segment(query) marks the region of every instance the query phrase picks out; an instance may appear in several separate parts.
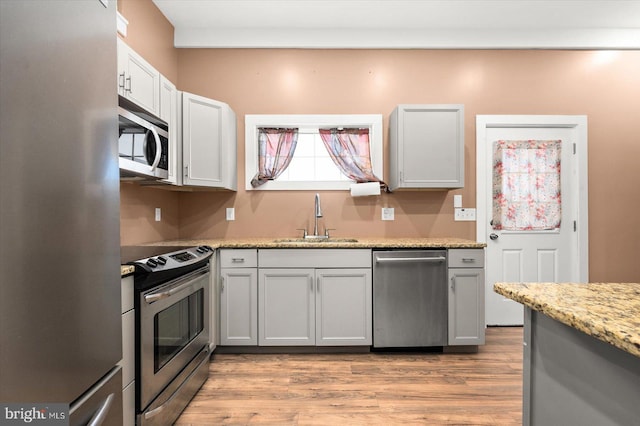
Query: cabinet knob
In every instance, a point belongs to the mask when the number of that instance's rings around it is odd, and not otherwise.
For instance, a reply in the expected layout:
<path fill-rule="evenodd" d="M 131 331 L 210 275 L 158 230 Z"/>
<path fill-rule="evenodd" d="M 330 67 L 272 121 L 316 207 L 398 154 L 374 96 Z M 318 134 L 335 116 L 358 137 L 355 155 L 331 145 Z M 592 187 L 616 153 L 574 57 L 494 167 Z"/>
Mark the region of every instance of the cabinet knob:
<path fill-rule="evenodd" d="M 491 233 L 489 237 L 492 240 L 496 240 L 500 237 L 495 233 Z"/>

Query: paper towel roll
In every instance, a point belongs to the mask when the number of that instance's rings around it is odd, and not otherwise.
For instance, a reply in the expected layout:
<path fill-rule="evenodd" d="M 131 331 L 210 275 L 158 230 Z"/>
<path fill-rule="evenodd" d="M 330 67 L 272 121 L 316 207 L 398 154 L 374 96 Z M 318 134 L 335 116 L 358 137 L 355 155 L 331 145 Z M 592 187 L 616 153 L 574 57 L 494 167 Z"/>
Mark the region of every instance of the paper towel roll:
<path fill-rule="evenodd" d="M 380 182 L 367 182 L 365 183 L 358 183 L 350 185 L 351 196 L 354 197 L 363 196 L 380 195 Z"/>

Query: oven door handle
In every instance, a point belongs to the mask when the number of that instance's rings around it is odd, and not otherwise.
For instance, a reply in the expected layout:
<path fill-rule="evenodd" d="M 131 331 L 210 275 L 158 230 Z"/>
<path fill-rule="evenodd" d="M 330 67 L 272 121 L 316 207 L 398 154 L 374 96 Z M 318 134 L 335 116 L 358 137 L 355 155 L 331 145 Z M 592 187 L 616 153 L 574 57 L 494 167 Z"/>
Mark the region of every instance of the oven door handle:
<path fill-rule="evenodd" d="M 170 297 L 179 292 L 193 285 L 194 281 L 194 277 L 198 275 L 203 275 L 209 272 L 209 268 L 207 267 L 190 274 L 179 280 L 172 286 L 168 289 L 164 289 L 161 291 L 148 294 L 144 296 L 145 302 L 148 304 Z"/>

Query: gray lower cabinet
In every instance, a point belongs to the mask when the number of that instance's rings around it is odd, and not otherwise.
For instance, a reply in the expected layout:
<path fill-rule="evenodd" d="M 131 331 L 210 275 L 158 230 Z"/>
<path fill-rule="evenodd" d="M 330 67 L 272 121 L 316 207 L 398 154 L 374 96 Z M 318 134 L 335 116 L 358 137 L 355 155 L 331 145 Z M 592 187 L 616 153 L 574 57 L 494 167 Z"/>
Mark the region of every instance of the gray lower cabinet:
<path fill-rule="evenodd" d="M 258 298 L 259 346 L 351 346 L 372 344 L 372 298 L 371 249 L 266 249 L 259 251 Z"/>
<path fill-rule="evenodd" d="M 125 426 L 133 426 L 135 423 L 135 322 L 134 299 L 134 279 L 133 275 L 129 275 L 121 279 L 121 296 L 122 318 L 122 343 L 123 357 L 119 365 L 122 365 L 123 419 L 122 424 Z"/>
<path fill-rule="evenodd" d="M 259 269 L 258 285 L 259 303 L 258 307 L 259 317 L 259 345 L 264 346 L 288 346 L 315 345 L 315 294 L 314 269 Z"/>
<path fill-rule="evenodd" d="M 372 285 L 370 268 L 321 269 L 307 268 L 290 268 L 264 269 L 260 268 L 258 277 L 259 311 L 259 345 L 264 346 L 333 346 L 372 345 Z"/>
<path fill-rule="evenodd" d="M 485 316 L 484 285 L 485 281 L 484 266 L 484 249 L 451 249 L 448 253 L 449 259 L 448 282 L 449 286 L 448 305 L 448 342 L 449 346 L 462 345 L 480 345 L 485 343 Z"/>
<path fill-rule="evenodd" d="M 231 250 L 221 249 L 220 255 L 220 345 L 234 346 L 251 345 L 258 345 L 258 340 L 257 304 L 258 288 L 256 250 Z"/>
<path fill-rule="evenodd" d="M 372 277 L 370 268 L 362 268 L 358 269 L 316 269 L 316 345 L 320 346 L 357 345 L 372 345 Z"/>

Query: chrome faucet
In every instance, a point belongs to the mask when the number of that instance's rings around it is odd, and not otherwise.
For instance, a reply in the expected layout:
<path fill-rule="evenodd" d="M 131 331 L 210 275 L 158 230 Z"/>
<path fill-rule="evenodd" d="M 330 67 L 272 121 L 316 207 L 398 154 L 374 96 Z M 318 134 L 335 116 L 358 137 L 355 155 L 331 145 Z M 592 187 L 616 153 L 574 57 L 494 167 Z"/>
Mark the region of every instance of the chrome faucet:
<path fill-rule="evenodd" d="M 319 193 L 315 193 L 315 218 L 314 231 L 313 235 L 314 237 L 318 237 L 319 236 L 318 231 L 318 218 L 319 218 L 323 217 L 320 202 L 320 198 Z"/>
<path fill-rule="evenodd" d="M 323 236 L 319 234 L 318 225 L 318 218 L 322 218 L 323 216 L 320 201 L 320 196 L 317 192 L 315 195 L 314 222 L 314 227 L 313 234 L 307 234 L 306 229 L 303 229 L 303 238 L 306 239 L 318 240 L 323 239 L 328 239 L 329 237 L 328 229 L 325 228 L 325 232 Z"/>

